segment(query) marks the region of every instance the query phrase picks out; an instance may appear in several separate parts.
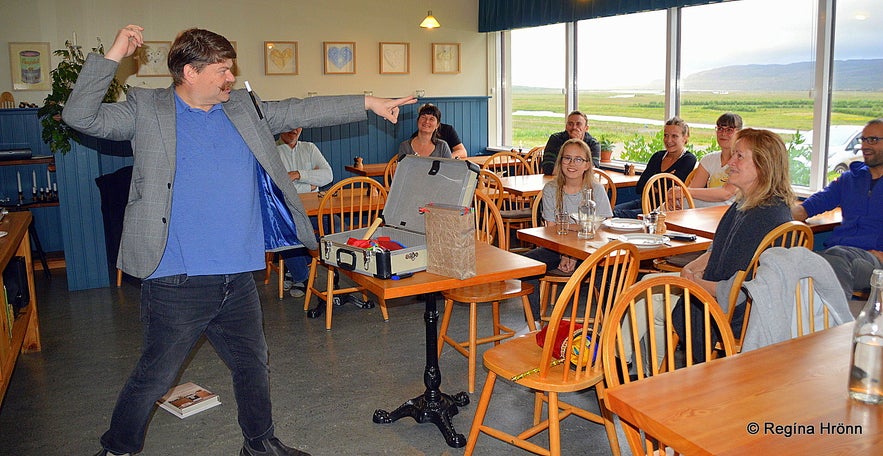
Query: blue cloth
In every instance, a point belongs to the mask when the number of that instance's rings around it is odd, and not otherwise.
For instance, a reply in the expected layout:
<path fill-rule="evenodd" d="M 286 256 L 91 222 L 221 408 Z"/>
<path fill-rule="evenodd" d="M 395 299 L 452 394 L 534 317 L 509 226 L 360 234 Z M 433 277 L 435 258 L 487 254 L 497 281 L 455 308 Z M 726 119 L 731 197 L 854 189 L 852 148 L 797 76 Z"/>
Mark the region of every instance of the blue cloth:
<path fill-rule="evenodd" d="M 270 251 L 284 250 L 289 248 L 302 246 L 298 239 L 296 226 L 290 211 L 285 203 L 282 191 L 274 184 L 269 176 L 259 164 L 255 163 L 256 172 L 260 188 L 259 193 L 260 206 L 263 224 L 264 244 L 265 250 Z"/>
<path fill-rule="evenodd" d="M 254 156 L 219 104 L 206 111 L 189 107 L 175 94 L 177 155 L 168 238 L 162 260 L 150 278 L 181 274 L 192 276 L 234 273 L 264 269 L 264 241 Z"/>
<path fill-rule="evenodd" d="M 115 453 L 135 453 L 141 450 L 147 425 L 154 409 L 153 405 L 173 384 L 183 363 L 203 333 L 232 373 L 240 426 L 246 439 L 272 438 L 274 432 L 271 415 L 268 374 L 268 348 L 263 332 L 260 300 L 251 272 L 232 275 L 191 276 L 179 275 L 142 280 L 141 311 L 145 337 L 139 362 L 120 393 L 111 421 L 110 429 L 101 438 L 102 447 Z"/>
<path fill-rule="evenodd" d="M 836 180 L 830 183 L 825 189 L 812 195 L 801 204 L 810 217 L 840 206 L 844 221 L 834 229 L 831 235 L 825 243 L 825 247 L 840 245 L 856 247 L 866 250 L 883 250 L 883 184 L 879 183 L 870 191 L 872 178 L 868 167 L 862 162 L 853 162 L 850 166 L 850 170 L 844 173 Z"/>

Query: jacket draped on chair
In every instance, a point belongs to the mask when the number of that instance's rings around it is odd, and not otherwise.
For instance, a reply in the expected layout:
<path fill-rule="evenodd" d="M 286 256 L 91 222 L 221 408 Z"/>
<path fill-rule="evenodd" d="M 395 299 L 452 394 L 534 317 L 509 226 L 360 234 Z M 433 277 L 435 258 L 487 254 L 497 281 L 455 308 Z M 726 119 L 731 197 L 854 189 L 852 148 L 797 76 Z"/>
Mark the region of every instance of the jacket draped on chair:
<path fill-rule="evenodd" d="M 797 336 L 797 325 L 795 308 L 795 289 L 800 282 L 802 296 L 808 296 L 807 278 L 813 278 L 813 297 L 814 307 L 812 311 L 817 327 L 810 330 L 823 329 L 818 327 L 823 321 L 823 310 L 827 307 L 833 327 L 854 320 L 836 276 L 830 265 L 823 257 L 804 247 L 781 248 L 774 247 L 768 249 L 761 255 L 755 278 L 743 284 L 743 289 L 751 296 L 753 303 L 742 351 L 747 351 L 786 340 Z M 805 315 L 804 326 L 810 316 Z"/>

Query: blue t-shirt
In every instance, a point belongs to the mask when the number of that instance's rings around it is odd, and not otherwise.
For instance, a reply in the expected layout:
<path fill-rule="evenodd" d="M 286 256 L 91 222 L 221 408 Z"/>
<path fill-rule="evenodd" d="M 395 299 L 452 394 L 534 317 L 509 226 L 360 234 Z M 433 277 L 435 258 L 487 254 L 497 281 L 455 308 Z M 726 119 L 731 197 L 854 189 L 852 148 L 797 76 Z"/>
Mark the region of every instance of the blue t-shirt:
<path fill-rule="evenodd" d="M 176 168 L 172 192 L 172 204 L 167 243 L 161 262 L 150 278 L 182 274 L 190 276 L 228 274 L 257 270 L 264 268 L 264 239 L 256 172 L 256 159 L 224 111 L 221 104 L 214 105 L 209 111 L 191 108 L 176 95 Z"/>

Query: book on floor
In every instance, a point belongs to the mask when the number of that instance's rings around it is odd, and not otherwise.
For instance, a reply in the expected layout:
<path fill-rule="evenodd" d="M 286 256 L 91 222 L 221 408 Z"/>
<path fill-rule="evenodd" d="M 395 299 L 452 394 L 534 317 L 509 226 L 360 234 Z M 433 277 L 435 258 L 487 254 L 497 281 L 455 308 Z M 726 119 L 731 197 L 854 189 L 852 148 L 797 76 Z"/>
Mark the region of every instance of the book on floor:
<path fill-rule="evenodd" d="M 157 402 L 159 406 L 182 419 L 205 410 L 221 404 L 218 395 L 192 382 L 187 382 L 173 388 Z"/>

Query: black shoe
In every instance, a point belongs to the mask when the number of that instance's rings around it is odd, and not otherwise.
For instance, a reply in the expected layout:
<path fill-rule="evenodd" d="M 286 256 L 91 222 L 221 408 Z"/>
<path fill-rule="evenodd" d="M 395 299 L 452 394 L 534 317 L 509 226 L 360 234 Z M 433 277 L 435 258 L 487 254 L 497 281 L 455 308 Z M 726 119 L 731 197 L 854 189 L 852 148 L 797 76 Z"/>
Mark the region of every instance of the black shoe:
<path fill-rule="evenodd" d="M 104 449 L 102 449 L 97 453 L 96 452 L 95 456 L 108 456 L 115 455 L 116 454 Z M 131 453 L 126 453 L 121 455 L 117 455 L 118 456 L 129 456 L 130 454 Z"/>
<path fill-rule="evenodd" d="M 275 437 L 261 441 L 265 450 L 261 451 L 251 448 L 247 440 L 244 443 L 239 456 L 259 456 L 263 455 L 272 456 L 310 456 L 308 453 L 300 451 L 296 449 L 288 447 L 281 442 L 278 438 Z"/>

